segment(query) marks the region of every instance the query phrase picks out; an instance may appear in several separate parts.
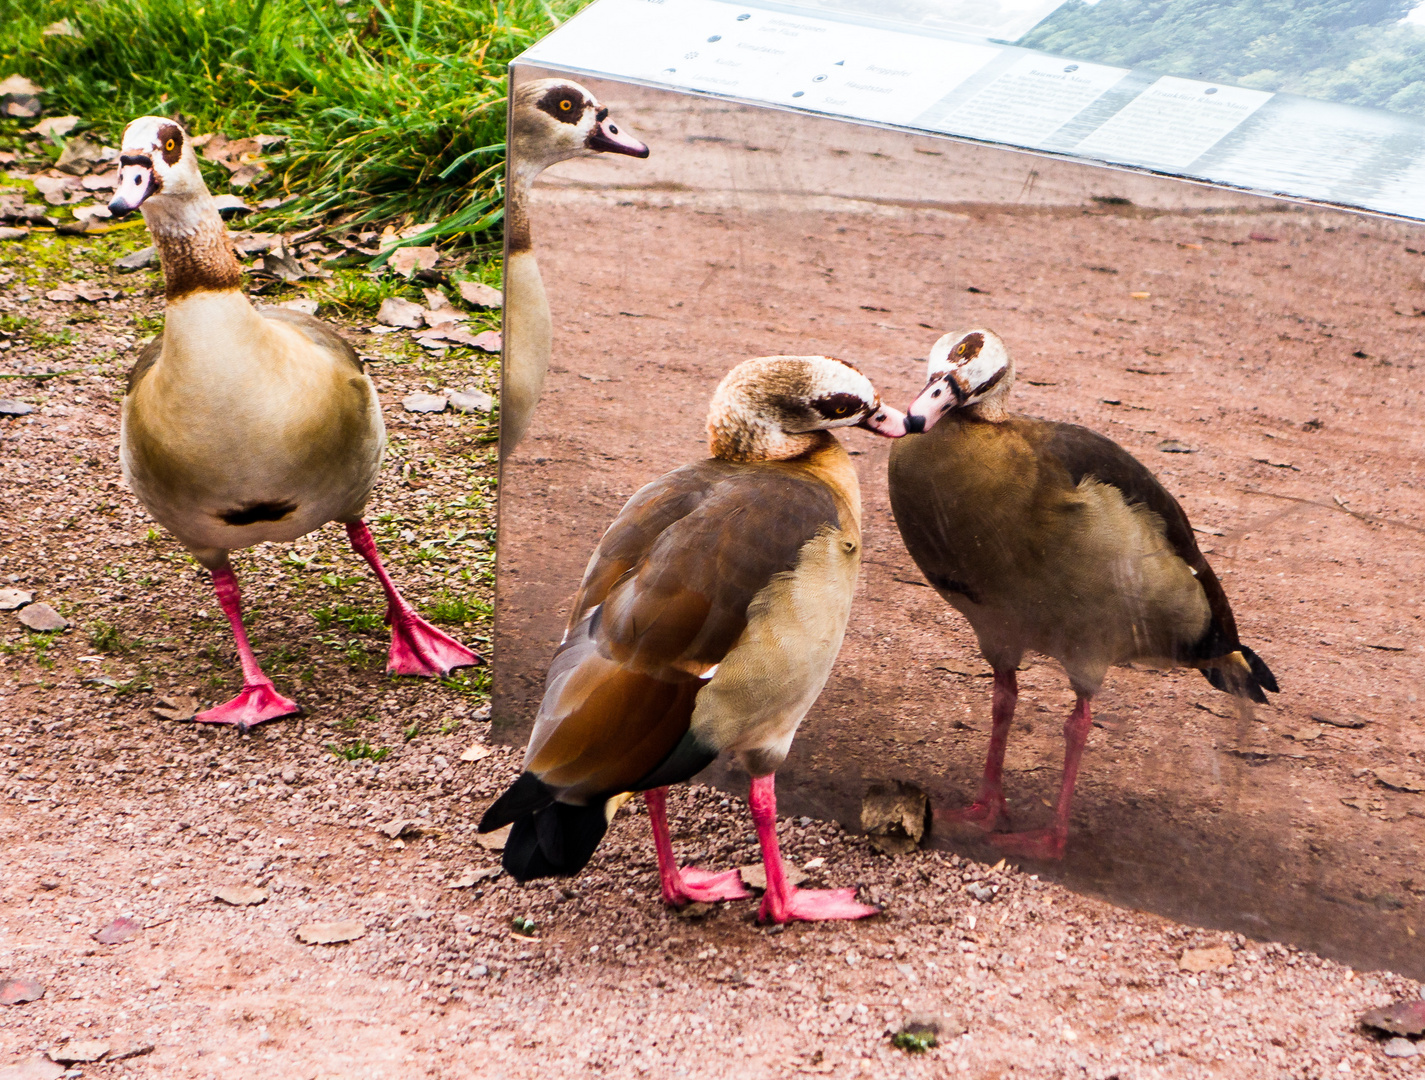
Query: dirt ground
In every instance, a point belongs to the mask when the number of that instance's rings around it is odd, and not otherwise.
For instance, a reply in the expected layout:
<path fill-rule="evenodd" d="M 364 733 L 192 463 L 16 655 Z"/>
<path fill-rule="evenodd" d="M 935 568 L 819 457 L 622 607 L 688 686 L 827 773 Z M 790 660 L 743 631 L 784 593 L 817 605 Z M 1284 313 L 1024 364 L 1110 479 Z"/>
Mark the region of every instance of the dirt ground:
<path fill-rule="evenodd" d="M 546 180 L 533 220 L 556 320 L 555 367 L 539 416 L 504 474 L 495 721 L 521 736 L 588 553 L 621 502 L 646 481 L 702 452 L 705 402 L 728 366 L 751 354 L 826 352 L 860 364 L 891 402 L 905 405 L 924 382 L 923 356 L 942 331 L 986 325 L 1003 335 L 1019 364 L 1013 404 L 1031 414 L 1084 424 L 1113 437 L 1151 467 L 1184 504 L 1233 603 L 1243 638 L 1273 667 L 1284 690 L 1248 721 L 1196 672 L 1114 671 L 1106 683 L 1075 803 L 1069 854 L 1063 864 L 1032 867 L 1076 889 L 1188 921 L 1315 948 L 1349 962 L 1425 975 L 1425 727 L 1425 657 L 1420 582 L 1425 579 L 1421 344 L 1425 234 L 1417 227 L 931 139 L 610 86 L 603 90 L 654 151 L 647 162 L 587 161 Z M 780 777 L 786 809 L 855 825 L 867 785 L 892 778 L 917 784 L 942 808 L 967 804 L 975 791 L 989 729 L 989 674 L 964 620 L 929 590 L 900 542 L 886 499 L 887 441 L 856 431 L 845 438 L 859 465 L 865 509 L 865 564 L 844 650 Z M 1040 661 L 1024 670 L 1006 788 L 1020 828 L 1045 820 L 1057 787 L 1071 693 L 1057 664 Z M 974 832 L 936 835 L 936 845 L 987 860 L 994 852 Z M 738 778 L 716 766 L 708 777 L 736 789 Z"/>
<path fill-rule="evenodd" d="M 489 728 L 484 673 L 436 683 L 383 676 L 384 633 L 358 616 L 379 610 L 378 591 L 336 530 L 237 557 L 255 649 L 279 685 L 309 711 L 242 736 L 160 718 L 151 710 L 176 694 L 219 700 L 237 689 L 236 657 L 206 579 L 121 487 L 116 454 L 118 403 L 128 363 L 163 311 L 155 273 L 115 274 L 111 260 L 144 244 L 141 229 L 103 238 L 38 236 L 0 244 L 0 314 L 31 322 L 5 325 L 2 392 L 37 411 L 1 421 L 0 587 L 29 589 L 69 618 L 71 630 L 43 639 L 0 617 L 0 979 L 34 979 L 40 999 L 0 1008 L 0 1079 L 55 1075 L 28 1061 L 97 1040 L 122 1060 L 75 1066 L 70 1076 L 177 1079 L 616 1076 L 1327 1077 L 1419 1077 L 1425 1057 L 1392 1060 L 1355 1022 L 1365 1009 L 1422 992 L 1414 979 L 1229 931 L 1196 928 L 1079 893 L 976 848 L 885 857 L 834 823 L 802 816 L 833 760 L 844 759 L 846 783 L 828 786 L 824 812 L 845 814 L 867 772 L 847 748 L 874 736 L 882 770 L 962 793 L 977 768 L 985 720 L 983 681 L 935 668 L 972 659 L 962 629 L 922 597 L 875 488 L 884 448 L 861 439 L 870 551 L 847 663 L 807 726 L 785 784 L 784 852 L 819 885 L 856 885 L 886 913 L 857 925 L 758 928 L 748 902 L 681 917 L 660 906 L 646 821 L 637 803 L 621 812 L 590 868 L 573 881 L 514 886 L 473 833 L 481 810 L 518 768 L 518 753 Z M 884 228 L 927 222 L 947 238 L 1005 245 L 979 312 L 926 305 L 925 322 L 990 316 L 1014 343 L 1041 321 L 1052 291 L 1025 300 L 1013 271 L 1058 218 L 1008 215 L 1022 241 L 985 214 L 784 218 L 788 235 L 825 234 L 825 306 L 790 297 L 809 270 L 744 247 L 760 237 L 717 215 L 633 212 L 677 194 L 599 193 L 600 232 L 582 232 L 551 189 L 539 219 L 562 349 L 582 329 L 583 362 L 556 373 L 552 390 L 581 398 L 577 424 L 538 430 L 510 485 L 550 467 L 543 493 L 568 529 L 542 537 L 549 566 L 586 559 L 589 540 L 637 482 L 699 451 L 701 410 L 719 365 L 798 340 L 863 360 L 891 397 L 911 391 L 918 373 L 906 358 L 929 343 L 906 309 L 912 271 L 886 255 Z M 1418 659 L 1347 643 L 1408 631 L 1383 585 L 1367 607 L 1358 578 L 1387 571 L 1417 581 L 1404 532 L 1322 510 L 1319 533 L 1287 562 L 1295 575 L 1332 556 L 1351 574 L 1350 615 L 1280 618 L 1260 565 L 1283 540 L 1230 535 L 1241 571 L 1227 579 L 1248 636 L 1284 678 L 1323 693 L 1332 659 L 1333 702 L 1374 722 L 1266 755 L 1260 768 L 1200 749 L 1232 725 L 1194 710 L 1195 752 L 1163 721 L 1168 693 L 1212 703 L 1187 676 L 1115 675 L 1101 712 L 1120 727 L 1096 734 L 1073 849 L 1137 858 L 1157 815 L 1199 813 L 1171 778 L 1184 760 L 1216 796 L 1224 836 L 1265 844 L 1269 815 L 1250 813 L 1262 777 L 1278 773 L 1322 803 L 1315 834 L 1337 867 L 1350 847 L 1365 851 L 1362 890 L 1411 874 L 1409 819 L 1380 820 L 1415 803 L 1356 779 L 1365 808 L 1343 816 L 1312 785 L 1413 750 L 1404 695 Z M 494 385 L 489 359 L 463 349 L 428 357 L 402 334 L 365 334 L 371 316 L 337 321 L 373 364 L 394 446 L 371 516 L 393 576 L 428 614 L 470 605 L 458 635 L 485 648 L 495 466 L 485 418 L 404 414 L 400 400 L 411 391 Z M 1419 444 L 1418 392 L 1401 347 L 1384 330 L 1351 346 L 1401 362 L 1370 377 L 1401 378 L 1389 427 L 1373 395 L 1321 407 L 1326 426 L 1307 437 L 1274 420 L 1297 465 L 1356 509 L 1420 523 L 1405 447 Z M 1214 491 L 1193 468 L 1227 460 L 1243 420 L 1192 425 L 1188 404 L 1166 394 L 1151 402 L 1200 453 L 1164 468 L 1200 522 L 1260 533 L 1261 502 Z M 1090 330 L 1148 332 L 1102 316 L 1074 327 L 1100 360 L 1056 389 L 1021 386 L 1026 407 L 1059 416 L 1072 408 L 1145 455 L 1143 437 L 1093 397 L 1147 401 Z M 716 788 L 696 784 L 670 799 L 675 843 L 686 859 L 717 868 L 753 863 L 757 850 L 745 806 Z M 1021 798 L 1048 790 L 1056 775 L 1056 717 L 1031 711 L 1036 697 L 1058 710 L 1064 692 L 1041 666 L 1026 673 L 1025 715 L 1038 731 L 1017 735 L 1012 760 Z M 662 225 L 706 262 L 741 258 L 761 268 L 755 290 L 704 264 L 708 287 L 673 273 L 660 294 L 651 253 Z M 555 612 L 569 583 L 540 577 L 527 540 L 508 565 Z M 920 1056 L 893 1047 L 890 1035 L 916 1017 L 936 1022 L 941 1045 Z M 346 944 L 302 945 L 297 927 L 336 919 L 359 922 L 364 935 Z M 718 333 L 650 317 L 681 301 L 699 301 Z M 1419 909 L 1359 905 L 1366 946 L 1376 923 L 1395 930 Z M 1085 220 L 1113 236 L 1172 226 L 1120 212 Z M 124 291 L 98 303 L 43 299 L 54 288 L 86 282 Z M 624 240 L 624 270 L 587 271 L 613 223 Z M 1334 353 L 1319 377 L 1348 395 L 1360 374 Z M 265 903 L 232 907 L 213 898 L 224 885 L 262 888 Z M 120 916 L 141 927 L 127 942 L 103 945 L 91 935 Z M 907 666 L 891 616 L 904 609 L 921 656 Z M 1313 479 L 1287 470 L 1252 477 L 1290 495 Z M 1238 282 L 1265 245 L 1223 248 Z M 1342 646 L 1313 658 L 1297 641 L 1310 625 Z M 905 742 L 906 719 L 933 712 L 940 733 Z M 1363 226 L 1360 266 L 1384 249 L 1384 226 Z M 1023 345 L 1025 377 L 1038 380 L 1054 357 Z M 1198 973 L 1183 968 L 1184 950 L 1225 946 Z M 903 697 L 876 696 L 885 679 L 904 682 Z M 1192 386 L 1230 383 L 1194 367 Z M 1205 887 L 1221 888 L 1221 867 L 1207 862 Z M 1294 368 L 1272 378 L 1289 398 Z M 395 841 L 377 827 L 410 821 Z M 637 432 L 643 461 L 622 453 Z M 763 282 L 785 277 L 787 300 Z"/>

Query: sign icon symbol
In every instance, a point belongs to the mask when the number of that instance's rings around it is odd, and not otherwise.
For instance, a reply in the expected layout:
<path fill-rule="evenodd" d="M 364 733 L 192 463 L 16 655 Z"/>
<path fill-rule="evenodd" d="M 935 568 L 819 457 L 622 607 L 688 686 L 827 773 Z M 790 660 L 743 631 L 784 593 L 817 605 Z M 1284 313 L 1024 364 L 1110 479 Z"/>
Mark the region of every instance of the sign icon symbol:
<path fill-rule="evenodd" d="M 721 40 L 721 35 L 713 35 L 707 39 L 709 43 L 714 43 Z"/>
<path fill-rule="evenodd" d="M 694 51 L 683 54 L 685 59 L 691 59 L 695 58 L 699 55 L 697 51 Z"/>
<path fill-rule="evenodd" d="M 742 14 L 738 16 L 736 21 L 740 22 L 749 20 L 751 18 L 750 14 Z"/>
<path fill-rule="evenodd" d="M 827 80 L 828 76 L 824 75 L 821 75 L 816 76 L 811 80 L 815 83 L 823 82 Z"/>

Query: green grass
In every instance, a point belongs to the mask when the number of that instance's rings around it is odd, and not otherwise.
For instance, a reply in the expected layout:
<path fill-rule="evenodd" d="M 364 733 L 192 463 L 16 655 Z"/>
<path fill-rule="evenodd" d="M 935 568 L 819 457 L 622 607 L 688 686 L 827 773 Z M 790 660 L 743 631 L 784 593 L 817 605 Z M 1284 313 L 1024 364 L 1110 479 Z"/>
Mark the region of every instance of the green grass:
<path fill-rule="evenodd" d="M 88 634 L 93 647 L 97 652 L 120 654 L 127 653 L 131 647 L 131 643 L 127 641 L 117 627 L 100 618 L 95 620 L 88 628 Z"/>
<path fill-rule="evenodd" d="M 221 129 L 232 139 L 261 133 L 285 136 L 287 141 L 267 154 L 269 171 L 247 196 L 296 195 L 267 222 L 340 215 L 345 220 L 442 221 L 445 232 L 471 231 L 493 241 L 502 203 L 506 64 L 586 0 L 355 0 L 345 5 L 294 0 L 0 0 L 0 71 L 21 73 L 47 88 L 49 114 L 73 113 L 113 144 L 130 118 L 146 114 L 182 114 L 194 135 Z M 0 121 L 0 145 L 14 145 L 27 121 Z M 44 26 L 67 19 L 81 36 L 44 36 Z M 210 185 L 227 191 L 226 170 L 205 162 Z"/>
<path fill-rule="evenodd" d="M 492 613 L 490 605 L 480 600 L 451 595 L 447 590 L 443 590 L 425 606 L 425 614 L 434 622 L 448 624 L 465 624 L 489 617 Z"/>
<path fill-rule="evenodd" d="M 335 623 L 357 632 L 375 634 L 384 631 L 384 622 L 380 613 L 359 608 L 353 605 L 340 604 L 333 607 L 325 607 L 317 609 L 312 613 L 320 631 L 328 631 Z"/>
<path fill-rule="evenodd" d="M 333 744 L 328 744 L 326 748 L 332 754 L 349 762 L 361 759 L 367 759 L 379 762 L 388 756 L 390 752 L 389 748 L 373 746 L 364 740 L 358 740 L 346 747 L 339 747 Z"/>

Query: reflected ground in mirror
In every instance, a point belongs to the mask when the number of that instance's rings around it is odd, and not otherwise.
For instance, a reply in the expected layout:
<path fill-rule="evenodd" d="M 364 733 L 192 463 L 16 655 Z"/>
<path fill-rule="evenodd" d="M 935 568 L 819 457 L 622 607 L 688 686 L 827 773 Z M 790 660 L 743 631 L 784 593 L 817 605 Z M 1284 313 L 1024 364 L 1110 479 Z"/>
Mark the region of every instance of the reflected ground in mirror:
<path fill-rule="evenodd" d="M 922 386 L 926 350 L 943 331 L 983 324 L 1002 334 L 1017 360 L 1016 411 L 1086 425 L 1117 441 L 1150 467 L 1187 510 L 1235 608 L 1241 633 L 1277 673 L 1283 692 L 1247 719 L 1195 671 L 1112 670 L 1098 699 L 1064 862 L 1032 868 L 1082 891 L 1194 923 L 1300 944 L 1355 964 L 1425 976 L 1425 794 L 1399 788 L 1425 786 L 1425 604 L 1421 323 L 1425 228 L 954 142 L 581 78 L 653 152 L 648 160 L 593 158 L 554 166 L 535 185 L 530 218 L 555 322 L 552 370 L 528 437 L 505 463 L 501 494 L 494 717 L 500 737 L 519 743 L 527 734 L 573 593 L 602 531 L 634 490 L 672 467 L 706 456 L 704 417 L 713 387 L 736 361 L 759 354 L 824 352 L 854 361 L 899 408 Z M 843 438 L 860 472 L 865 511 L 863 572 L 841 657 L 778 777 L 783 813 L 832 817 L 855 829 L 867 786 L 893 778 L 922 786 L 941 809 L 968 804 L 977 788 L 990 726 L 990 677 L 965 620 L 924 584 L 891 519 L 885 480 L 889 442 L 855 430 Z M 1020 674 L 1020 701 L 1007 758 L 1006 789 L 1017 828 L 1046 824 L 1058 786 L 1071 692 L 1058 664 L 1032 657 Z M 972 831 L 936 831 L 929 842 L 984 860 L 999 856 Z M 747 780 L 719 762 L 703 778 L 742 792 Z M 519 80 L 550 74 L 517 67 Z"/>

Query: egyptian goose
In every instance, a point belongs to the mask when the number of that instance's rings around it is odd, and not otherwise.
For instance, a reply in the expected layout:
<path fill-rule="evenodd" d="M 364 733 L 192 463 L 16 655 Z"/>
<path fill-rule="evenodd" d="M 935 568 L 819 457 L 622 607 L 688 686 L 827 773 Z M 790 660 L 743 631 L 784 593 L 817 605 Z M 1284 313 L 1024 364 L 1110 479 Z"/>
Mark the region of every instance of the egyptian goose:
<path fill-rule="evenodd" d="M 552 318 L 532 244 L 527 206 L 531 184 L 544 169 L 563 160 L 604 152 L 647 158 L 649 148 L 622 131 L 608 118 L 608 111 L 583 86 L 564 79 L 543 79 L 523 85 L 513 96 L 509 119 L 510 171 L 507 191 L 504 344 L 502 380 L 500 451 L 502 457 L 514 449 L 527 430 L 542 389 L 552 350 Z"/>
<path fill-rule="evenodd" d="M 1016 670 L 1027 650 L 1051 657 L 1063 664 L 1078 700 L 1065 726 L 1066 752 L 1061 789 L 1050 828 L 992 835 L 991 840 L 1007 853 L 1061 859 L 1066 845 L 1071 797 L 1091 722 L 1090 703 L 1109 667 L 1134 661 L 1198 667 L 1215 688 L 1262 703 L 1279 686 L 1264 662 L 1239 641 L 1233 612 L 1219 581 L 1198 547 L 1183 509 L 1146 467 L 1112 441 L 1085 428 L 1013 414 L 1006 407 L 1015 368 L 1002 339 L 986 329 L 941 336 L 928 357 L 928 383 L 909 408 L 906 425 L 914 433 L 892 448 L 888 473 L 892 510 L 908 550 L 934 589 L 968 619 L 994 672 L 991 739 L 980 792 L 973 806 L 950 816 L 994 830 L 1008 823 L 1001 778 L 1006 744 L 1017 697 Z"/>
<path fill-rule="evenodd" d="M 860 558 L 860 497 L 853 463 L 829 429 L 858 425 L 891 438 L 905 434 L 902 414 L 881 404 L 872 383 L 850 364 L 818 355 L 750 359 L 733 368 L 714 393 L 707 422 L 712 458 L 672 471 L 637 491 L 602 537 L 576 594 L 564 639 L 554 655 L 521 775 L 482 817 L 482 833 L 513 823 L 502 860 L 516 880 L 576 873 L 587 863 L 626 792 L 644 792 L 652 824 L 663 898 L 670 905 L 748 897 L 735 871 L 716 874 L 676 866 L 664 808 L 667 785 L 691 778 L 725 750 L 736 754 L 752 777 L 749 800 L 768 876 L 761 916 L 772 921 L 859 918 L 878 910 L 856 902 L 853 890 L 796 890 L 785 880 L 778 850 L 773 772 L 784 760 L 798 725 L 820 692 L 842 643 Z"/>
<path fill-rule="evenodd" d="M 252 654 L 241 619 L 239 590 L 228 552 L 266 541 L 291 541 L 331 521 L 343 522 L 353 548 L 367 560 L 385 590 L 392 633 L 388 671 L 431 676 L 480 662 L 478 656 L 421 619 L 391 583 L 362 514 L 383 459 L 385 436 L 377 394 L 353 348 L 329 326 L 310 316 L 286 309 L 256 310 L 241 291 L 241 272 L 185 131 L 167 118 L 143 117 L 130 122 L 123 135 L 117 193 L 108 207 L 117 215 L 141 208 L 161 258 L 167 292 L 164 332 L 142 350 L 130 374 L 121 417 L 121 461 L 124 478 L 155 519 L 176 536 L 212 575 L 217 598 L 231 624 L 245 680 L 236 698 L 197 715 L 198 722 L 236 724 L 240 729 L 301 711 L 297 704 L 277 693 Z"/>

